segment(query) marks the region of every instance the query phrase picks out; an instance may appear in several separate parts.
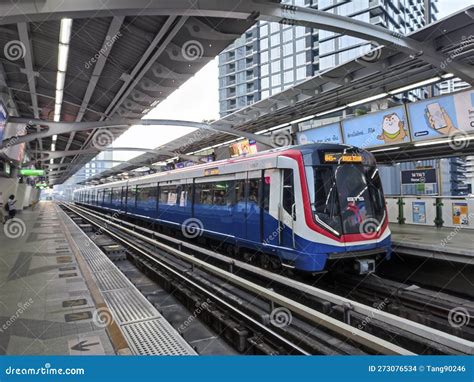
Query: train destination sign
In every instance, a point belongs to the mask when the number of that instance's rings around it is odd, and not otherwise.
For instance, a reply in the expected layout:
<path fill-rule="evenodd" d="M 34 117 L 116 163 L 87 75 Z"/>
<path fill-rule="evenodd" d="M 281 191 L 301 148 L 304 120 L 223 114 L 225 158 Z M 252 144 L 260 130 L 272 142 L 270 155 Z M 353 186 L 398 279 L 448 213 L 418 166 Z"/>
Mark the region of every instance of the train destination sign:
<path fill-rule="evenodd" d="M 401 171 L 402 177 L 402 184 L 410 184 L 433 183 L 437 183 L 436 169 L 432 168 L 427 169 L 403 170 Z"/>
<path fill-rule="evenodd" d="M 324 156 L 324 162 L 327 163 L 361 163 L 362 161 L 362 156 L 358 154 L 354 154 L 332 153 L 325 153 Z"/>

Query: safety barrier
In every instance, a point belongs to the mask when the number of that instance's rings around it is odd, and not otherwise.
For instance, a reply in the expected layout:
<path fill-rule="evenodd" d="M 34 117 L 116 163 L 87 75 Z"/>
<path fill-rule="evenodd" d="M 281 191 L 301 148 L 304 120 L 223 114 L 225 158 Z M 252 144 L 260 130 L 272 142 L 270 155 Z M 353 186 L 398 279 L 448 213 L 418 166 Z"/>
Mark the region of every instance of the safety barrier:
<path fill-rule="evenodd" d="M 413 224 L 438 227 L 458 227 L 474 229 L 474 197 L 440 196 L 418 196 L 386 196 L 386 201 L 389 219 L 389 223 L 408 224 Z"/>

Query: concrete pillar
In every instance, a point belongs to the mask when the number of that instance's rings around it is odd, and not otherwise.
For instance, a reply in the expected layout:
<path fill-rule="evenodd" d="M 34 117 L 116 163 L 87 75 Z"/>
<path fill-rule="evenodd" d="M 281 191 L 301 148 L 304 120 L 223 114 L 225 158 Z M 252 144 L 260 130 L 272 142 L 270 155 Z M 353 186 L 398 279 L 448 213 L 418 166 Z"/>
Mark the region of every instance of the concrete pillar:
<path fill-rule="evenodd" d="M 25 195 L 23 204 L 23 208 L 27 208 L 27 207 L 31 206 L 32 202 L 31 203 L 32 193 L 32 186 L 28 184 L 26 187 Z"/>
<path fill-rule="evenodd" d="M 6 178 L 0 177 L 0 190 L 1 196 L 3 200 L 4 205 L 5 203 L 8 199 L 8 198 L 11 194 L 15 195 L 16 198 L 17 196 L 18 179 L 16 178 Z"/>
<path fill-rule="evenodd" d="M 29 186 L 25 183 L 19 183 L 17 189 L 16 196 L 17 204 L 16 202 L 17 211 L 21 211 L 23 209 L 25 202 L 25 198 L 27 191 L 27 187 Z"/>

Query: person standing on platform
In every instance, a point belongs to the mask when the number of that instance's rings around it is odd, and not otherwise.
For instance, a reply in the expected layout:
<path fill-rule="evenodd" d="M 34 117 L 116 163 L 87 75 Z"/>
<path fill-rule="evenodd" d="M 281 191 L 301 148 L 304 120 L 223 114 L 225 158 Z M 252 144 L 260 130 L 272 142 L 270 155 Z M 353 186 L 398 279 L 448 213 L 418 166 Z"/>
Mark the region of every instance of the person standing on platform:
<path fill-rule="evenodd" d="M 8 212 L 8 219 L 14 219 L 16 215 L 16 204 L 17 202 L 14 195 L 10 195 L 6 205 Z"/>

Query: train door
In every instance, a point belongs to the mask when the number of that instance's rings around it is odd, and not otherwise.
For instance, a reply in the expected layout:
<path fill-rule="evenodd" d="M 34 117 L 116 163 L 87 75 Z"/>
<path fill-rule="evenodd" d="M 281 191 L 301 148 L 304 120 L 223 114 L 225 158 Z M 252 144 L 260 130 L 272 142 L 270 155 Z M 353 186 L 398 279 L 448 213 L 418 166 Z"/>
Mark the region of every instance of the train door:
<path fill-rule="evenodd" d="M 261 213 L 262 241 L 264 245 L 272 245 L 279 246 L 280 227 L 278 218 L 279 193 L 279 189 L 278 185 L 280 180 L 280 174 L 278 170 L 270 169 L 262 171 L 262 209 Z"/>
<path fill-rule="evenodd" d="M 246 196 L 247 190 L 246 192 L 247 173 L 237 173 L 235 177 L 235 187 L 234 185 L 235 198 L 232 215 L 233 223 L 232 225 L 233 229 L 233 233 L 236 238 L 246 239 Z"/>
<path fill-rule="evenodd" d="M 121 199 L 121 212 L 122 210 L 125 214 L 127 211 L 127 193 L 128 187 L 126 186 L 122 186 Z"/>
<path fill-rule="evenodd" d="M 262 203 L 262 178 L 261 171 L 253 171 L 248 173 L 248 177 L 246 191 L 246 239 L 251 241 L 260 243 L 262 240 L 262 219 L 261 215 L 262 211 L 261 207 Z"/>
<path fill-rule="evenodd" d="M 280 190 L 281 194 L 279 212 L 279 222 L 280 226 L 279 241 L 281 246 L 289 248 L 295 248 L 295 237 L 294 232 L 296 217 L 296 203 L 295 196 L 294 173 L 293 169 L 282 169 L 281 172 L 280 184 L 281 184 Z"/>

